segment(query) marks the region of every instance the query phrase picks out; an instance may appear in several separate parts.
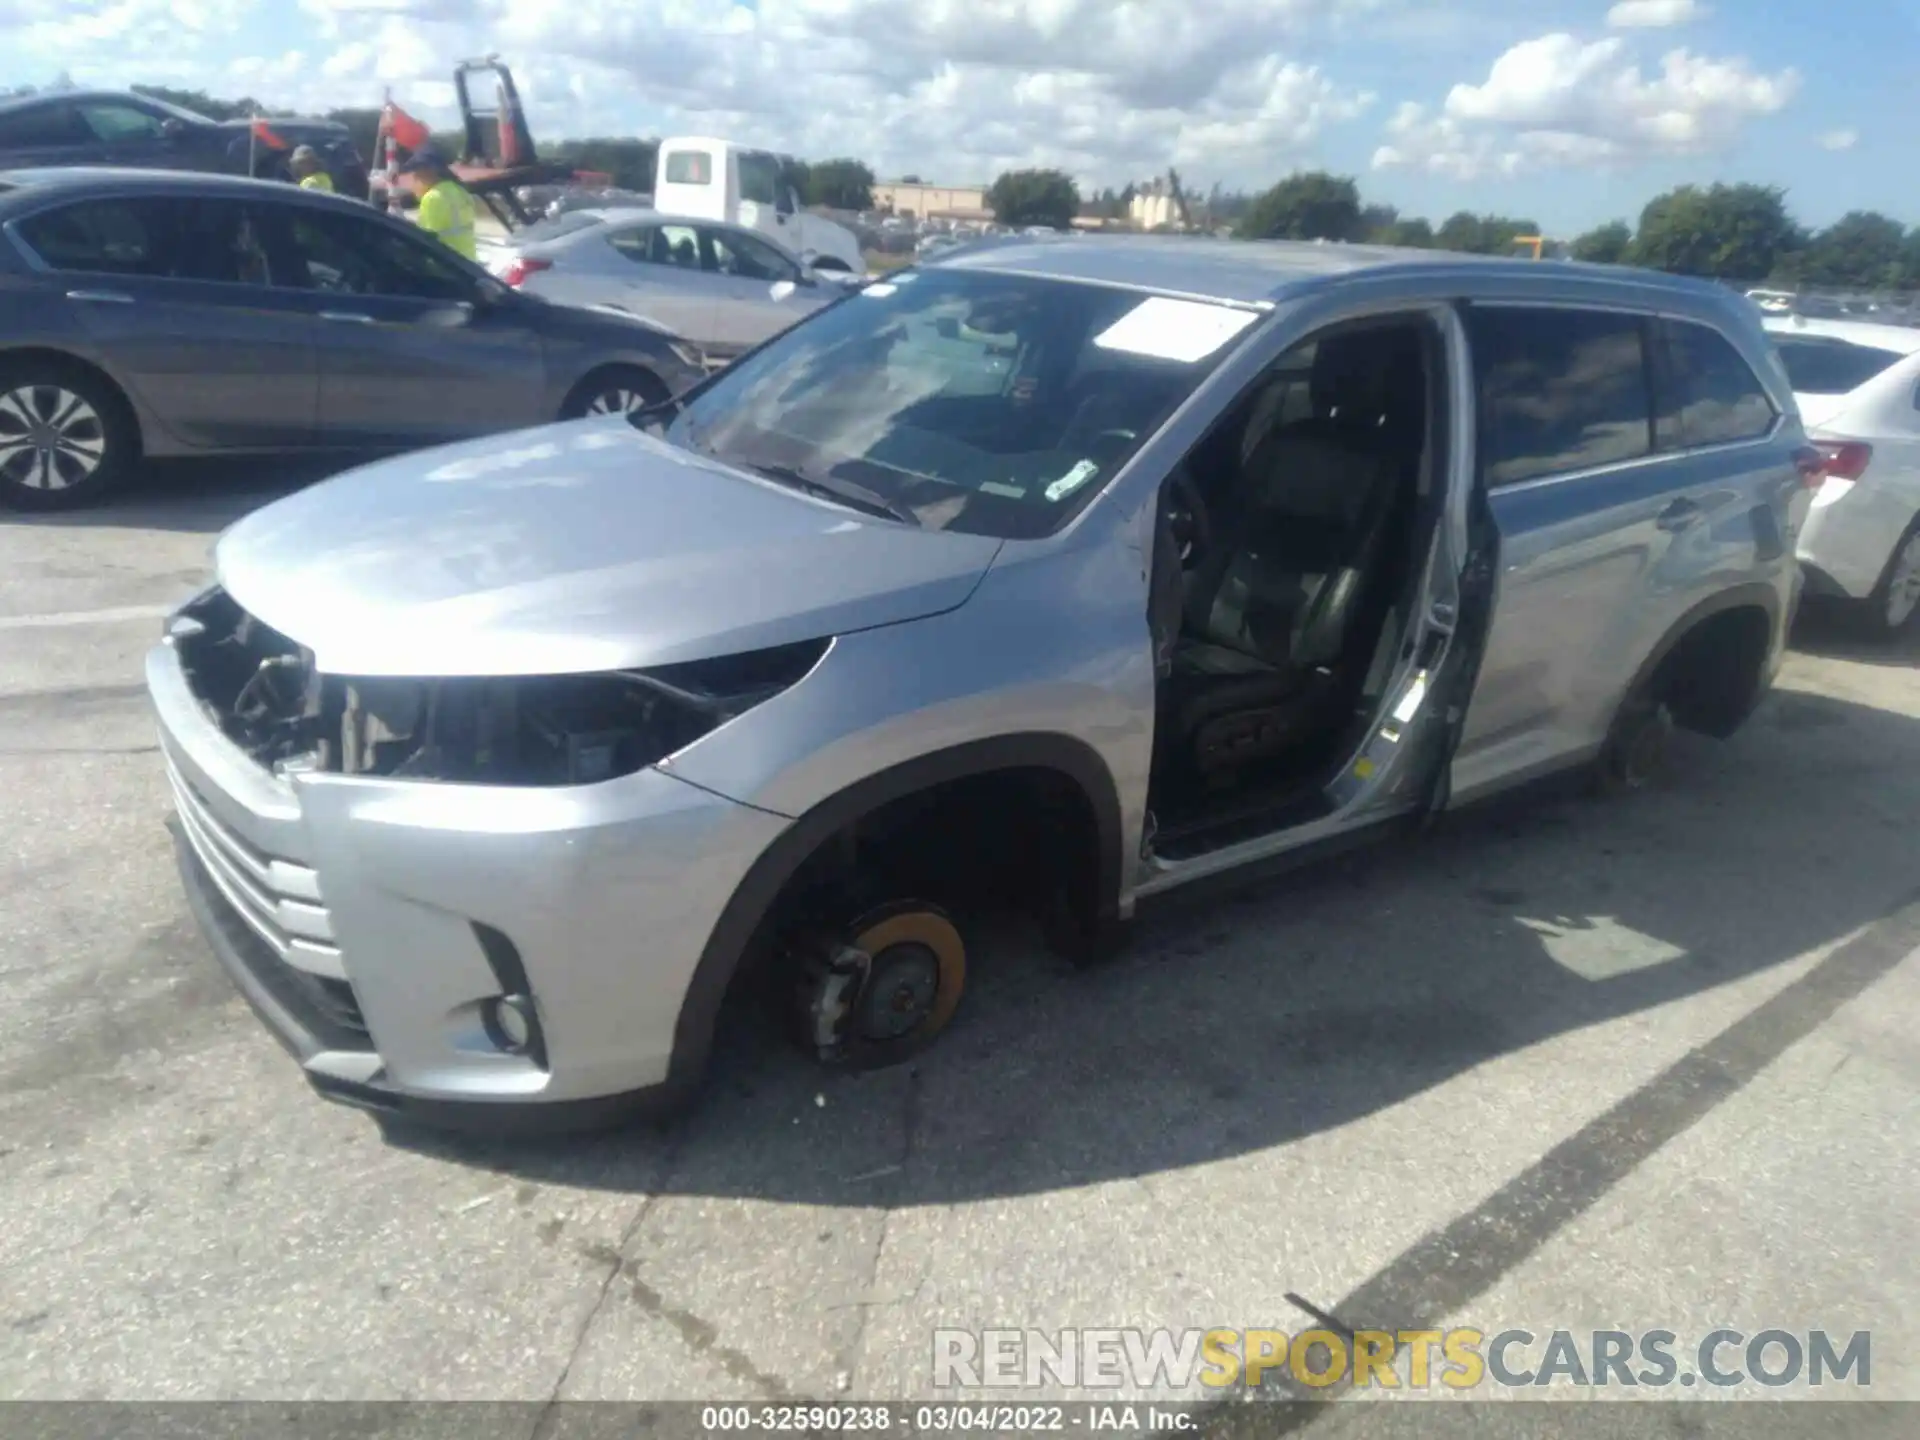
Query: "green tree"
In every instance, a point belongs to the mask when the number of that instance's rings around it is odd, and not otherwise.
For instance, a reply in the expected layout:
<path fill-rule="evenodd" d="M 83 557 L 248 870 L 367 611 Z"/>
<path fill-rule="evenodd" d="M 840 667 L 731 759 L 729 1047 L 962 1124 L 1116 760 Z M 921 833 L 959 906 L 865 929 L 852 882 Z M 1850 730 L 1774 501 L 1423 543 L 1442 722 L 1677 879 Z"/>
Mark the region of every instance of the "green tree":
<path fill-rule="evenodd" d="M 1686 185 L 1654 198 L 1644 209 L 1628 256 L 1632 263 L 1682 274 L 1753 282 L 1767 278 L 1787 254 L 1800 248 L 1803 238 L 1786 210 L 1783 191 L 1777 187 L 1717 183 L 1708 188 Z"/>
<path fill-rule="evenodd" d="M 1240 238 L 1349 241 L 1362 237 L 1363 215 L 1357 184 L 1352 178 L 1318 171 L 1293 174 L 1254 198 L 1236 228 Z"/>
<path fill-rule="evenodd" d="M 1876 287 L 1900 284 L 1903 248 L 1907 239 L 1903 226 L 1878 212 L 1854 211 L 1812 237 L 1806 247 L 1800 265 L 1801 278 L 1816 285 Z"/>
<path fill-rule="evenodd" d="M 872 208 L 872 188 L 876 180 L 873 171 L 860 160 L 849 158 L 834 158 L 813 163 L 808 167 L 806 187 L 802 193 L 807 204 L 849 211 L 865 211 Z"/>
<path fill-rule="evenodd" d="M 1591 230 L 1572 241 L 1572 259 L 1593 263 L 1620 264 L 1624 262 L 1629 252 L 1633 237 L 1631 227 L 1625 221 L 1614 221 Z"/>
<path fill-rule="evenodd" d="M 1434 228 L 1425 217 L 1397 218 L 1377 238 L 1377 243 L 1404 248 L 1432 249 L 1436 243 Z"/>
<path fill-rule="evenodd" d="M 1042 225 L 1060 229 L 1067 228 L 1079 209 L 1080 199 L 1077 187 L 1070 175 L 1057 169 L 1022 169 L 1003 173 L 991 185 L 986 198 L 999 224 L 1016 227 Z"/>
<path fill-rule="evenodd" d="M 1396 207 L 1382 203 L 1372 203 L 1362 206 L 1360 219 L 1359 238 L 1371 243 L 1390 243 L 1385 237 L 1391 233 L 1399 223 L 1400 217 Z"/>
<path fill-rule="evenodd" d="M 1916 226 L 1907 233 L 1902 245 L 1898 265 L 1897 283 L 1903 288 L 1920 288 L 1920 226 Z"/>
<path fill-rule="evenodd" d="M 1513 253 L 1515 237 L 1540 234 L 1539 226 L 1531 219 L 1510 217 L 1493 214 L 1479 215 L 1462 211 L 1451 215 L 1440 227 L 1435 237 L 1437 248 L 1466 253 L 1506 256 Z"/>

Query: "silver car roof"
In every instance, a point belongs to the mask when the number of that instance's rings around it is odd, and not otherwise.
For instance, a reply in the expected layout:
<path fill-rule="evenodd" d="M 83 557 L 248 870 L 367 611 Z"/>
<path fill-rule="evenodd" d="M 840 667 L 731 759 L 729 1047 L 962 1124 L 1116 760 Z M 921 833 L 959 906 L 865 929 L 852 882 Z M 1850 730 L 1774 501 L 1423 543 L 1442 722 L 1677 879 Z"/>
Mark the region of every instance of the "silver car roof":
<path fill-rule="evenodd" d="M 1273 303 L 1312 285 L 1345 276 L 1384 271 L 1457 279 L 1467 291 L 1497 278 L 1503 290 L 1519 283 L 1546 296 L 1562 290 L 1570 300 L 1609 288 L 1643 298 L 1650 289 L 1727 306 L 1748 301 L 1710 282 L 1636 269 L 1341 243 L 1229 240 L 1168 235 L 1091 235 L 987 242 L 940 257 L 939 266 L 1113 284 L 1242 304 Z"/>

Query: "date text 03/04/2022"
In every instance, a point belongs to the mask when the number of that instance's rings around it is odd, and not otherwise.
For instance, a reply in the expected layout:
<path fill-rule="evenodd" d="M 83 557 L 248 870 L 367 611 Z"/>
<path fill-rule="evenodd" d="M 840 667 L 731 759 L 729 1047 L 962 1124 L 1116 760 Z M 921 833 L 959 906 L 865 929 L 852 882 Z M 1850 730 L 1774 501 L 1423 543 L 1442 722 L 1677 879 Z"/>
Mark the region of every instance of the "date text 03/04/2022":
<path fill-rule="evenodd" d="M 1141 1431 L 1182 1432 L 1198 1427 L 1199 1416 L 1189 1409 L 1135 1404 L 1000 1404 L 978 1403 L 803 1405 L 715 1405 L 701 1408 L 700 1427 L 706 1433 L 887 1433 L 1013 1434 L 1121 1431 L 1136 1433 Z"/>

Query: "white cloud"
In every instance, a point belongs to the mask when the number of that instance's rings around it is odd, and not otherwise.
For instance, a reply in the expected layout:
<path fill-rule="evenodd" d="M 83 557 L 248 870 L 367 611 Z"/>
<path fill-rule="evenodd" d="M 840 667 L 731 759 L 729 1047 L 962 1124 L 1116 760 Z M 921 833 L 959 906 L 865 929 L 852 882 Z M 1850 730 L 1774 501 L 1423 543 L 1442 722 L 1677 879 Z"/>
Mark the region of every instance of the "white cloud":
<path fill-rule="evenodd" d="M 1847 128 L 1829 131 L 1819 136 L 1817 142 L 1822 149 L 1837 152 L 1854 149 L 1860 138 L 1857 130 Z"/>
<path fill-rule="evenodd" d="M 1744 59 L 1702 57 L 1680 48 L 1665 55 L 1657 73 L 1644 74 L 1619 36 L 1585 43 L 1564 32 L 1522 42 L 1498 57 L 1483 85 L 1456 84 L 1436 114 L 1417 104 L 1403 104 L 1388 123 L 1386 139 L 1372 158 L 1376 169 L 1408 165 L 1462 180 L 1553 167 L 1611 168 L 1658 156 L 1696 155 L 1722 149 L 1752 119 L 1779 111 L 1796 95 L 1801 77 L 1791 68 L 1772 74 L 1756 72 Z"/>
<path fill-rule="evenodd" d="M 147 79 L 233 94 L 244 76 L 265 101 L 310 109 L 377 103 L 385 90 L 436 125 L 449 120 L 447 81 L 455 58 L 497 50 L 512 62 L 537 135 L 632 133 L 636 128 L 714 132 L 804 155 L 858 154 L 883 174 L 914 171 L 968 183 L 1013 165 L 1057 165 L 1093 182 L 1117 184 L 1178 165 L 1192 182 L 1260 183 L 1313 159 L 1325 129 L 1362 113 L 1372 99 L 1309 58 L 1314 47 L 1355 39 L 1373 19 L 1405 10 L 1414 0 L 1008 0 L 652 0 L 575 0 L 559 6 L 504 0 L 280 0 L 0 0 L 0 27 L 12 11 L 35 33 L 34 64 L 49 75 L 66 68 L 82 83 L 122 84 Z M 237 66 L 202 43 L 203 37 L 238 33 L 238 12 L 251 12 L 256 56 Z M 117 36 L 146 25 L 156 42 L 122 49 Z M 180 41 L 170 52 L 159 42 L 170 30 Z M 298 44 L 298 68 L 281 53 Z"/>
<path fill-rule="evenodd" d="M 1616 28 L 1666 28 L 1685 24 L 1703 16 L 1707 9 L 1696 0 L 1620 0 L 1606 14 L 1606 24 Z"/>

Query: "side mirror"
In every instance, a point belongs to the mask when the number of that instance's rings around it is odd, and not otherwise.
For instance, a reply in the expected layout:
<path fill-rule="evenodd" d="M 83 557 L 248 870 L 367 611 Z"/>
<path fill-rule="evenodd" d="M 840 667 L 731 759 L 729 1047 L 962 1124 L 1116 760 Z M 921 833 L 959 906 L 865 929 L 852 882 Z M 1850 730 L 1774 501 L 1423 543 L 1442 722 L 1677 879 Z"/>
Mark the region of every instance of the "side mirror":
<path fill-rule="evenodd" d="M 782 216 L 790 216 L 797 212 L 797 196 L 789 186 L 781 190 L 776 199 L 776 213 Z"/>
<path fill-rule="evenodd" d="M 177 118 L 168 117 L 161 122 L 161 135 L 168 140 L 177 140 L 186 133 L 187 127 L 185 122 Z"/>
<path fill-rule="evenodd" d="M 796 282 L 788 280 L 782 280 L 774 283 L 770 288 L 770 298 L 776 302 L 784 301 L 796 291 Z"/>

